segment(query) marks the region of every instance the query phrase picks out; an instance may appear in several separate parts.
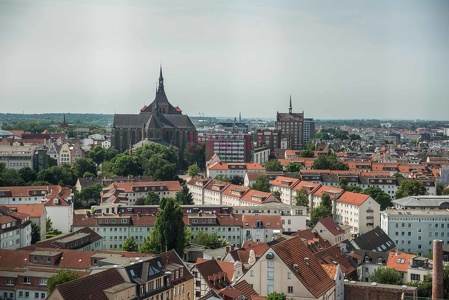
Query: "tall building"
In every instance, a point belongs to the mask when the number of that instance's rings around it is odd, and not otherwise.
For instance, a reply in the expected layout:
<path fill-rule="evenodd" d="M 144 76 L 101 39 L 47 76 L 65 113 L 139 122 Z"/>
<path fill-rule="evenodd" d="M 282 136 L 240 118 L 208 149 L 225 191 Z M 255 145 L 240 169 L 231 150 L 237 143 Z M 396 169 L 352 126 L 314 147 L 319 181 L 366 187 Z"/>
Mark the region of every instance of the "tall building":
<path fill-rule="evenodd" d="M 222 162 L 251 162 L 251 136 L 248 134 L 239 134 L 233 133 L 228 134 L 214 133 L 212 134 L 207 134 L 204 136 L 205 146 L 205 155 L 206 161 L 210 160 L 213 155 L 217 154 Z"/>
<path fill-rule="evenodd" d="M 182 111 L 179 107 L 175 107 L 169 102 L 164 89 L 164 80 L 161 67 L 160 72 L 159 82 L 154 101 L 141 109 L 139 114 L 115 114 L 112 131 L 111 143 L 114 148 L 121 152 L 129 149 L 135 144 L 145 139 L 176 147 L 182 152 L 191 143 L 197 142 L 197 132 L 195 126 L 187 115 L 183 115 Z"/>
<path fill-rule="evenodd" d="M 300 113 L 293 113 L 291 95 L 290 97 L 290 104 L 288 113 L 277 113 L 277 116 L 275 125 L 276 129 L 281 130 L 281 138 L 287 140 L 287 149 L 302 150 L 307 141 L 314 137 L 315 124 L 312 118 L 304 119 L 304 112 Z"/>

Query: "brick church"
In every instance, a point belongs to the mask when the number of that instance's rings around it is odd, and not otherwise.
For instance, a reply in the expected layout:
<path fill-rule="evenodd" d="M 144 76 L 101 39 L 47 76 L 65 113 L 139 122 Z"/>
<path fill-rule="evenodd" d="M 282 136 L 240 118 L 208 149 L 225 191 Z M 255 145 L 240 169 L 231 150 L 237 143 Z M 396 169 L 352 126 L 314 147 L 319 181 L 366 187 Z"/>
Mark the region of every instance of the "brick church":
<path fill-rule="evenodd" d="M 123 152 L 133 147 L 136 143 L 147 140 L 173 147 L 182 153 L 191 143 L 197 142 L 198 134 L 194 125 L 188 116 L 182 114 L 182 110 L 178 107 L 174 107 L 168 100 L 164 88 L 164 82 L 161 66 L 160 73 L 159 82 L 154 101 L 141 109 L 139 114 L 115 114 L 113 124 L 111 140 L 112 146 L 120 152 Z"/>

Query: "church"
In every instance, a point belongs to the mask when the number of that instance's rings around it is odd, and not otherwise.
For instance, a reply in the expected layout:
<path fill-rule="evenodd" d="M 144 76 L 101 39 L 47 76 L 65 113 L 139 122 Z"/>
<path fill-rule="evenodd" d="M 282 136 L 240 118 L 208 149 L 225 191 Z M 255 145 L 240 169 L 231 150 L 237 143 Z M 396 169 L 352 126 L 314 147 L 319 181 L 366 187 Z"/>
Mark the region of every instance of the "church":
<path fill-rule="evenodd" d="M 164 80 L 161 66 L 159 81 L 154 101 L 141 109 L 139 114 L 115 114 L 113 124 L 111 140 L 111 145 L 121 153 L 130 149 L 137 143 L 146 140 L 162 144 L 168 146 L 172 146 L 182 154 L 184 150 L 192 143 L 196 143 L 198 139 L 198 134 L 194 125 L 188 116 L 182 114 L 182 110 L 179 107 L 175 107 L 169 102 L 164 89 Z"/>

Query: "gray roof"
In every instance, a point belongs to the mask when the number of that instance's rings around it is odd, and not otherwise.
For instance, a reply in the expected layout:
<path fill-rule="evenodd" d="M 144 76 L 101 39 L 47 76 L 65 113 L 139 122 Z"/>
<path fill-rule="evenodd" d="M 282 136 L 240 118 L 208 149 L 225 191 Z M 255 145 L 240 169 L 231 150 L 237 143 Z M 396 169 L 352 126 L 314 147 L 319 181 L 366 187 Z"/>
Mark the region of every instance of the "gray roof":
<path fill-rule="evenodd" d="M 436 208 L 449 208 L 449 196 L 410 196 L 392 201 L 394 205 L 398 205 L 400 206 L 409 208 L 418 207 L 425 208 L 423 207 Z"/>

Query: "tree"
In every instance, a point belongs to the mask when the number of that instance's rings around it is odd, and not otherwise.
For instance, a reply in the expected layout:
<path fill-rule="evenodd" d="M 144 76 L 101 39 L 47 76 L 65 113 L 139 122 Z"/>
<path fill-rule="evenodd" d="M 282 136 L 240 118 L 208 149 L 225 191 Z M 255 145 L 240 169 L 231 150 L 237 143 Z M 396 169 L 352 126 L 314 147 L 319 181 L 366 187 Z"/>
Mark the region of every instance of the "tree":
<path fill-rule="evenodd" d="M 139 175 L 142 175 L 143 171 L 138 157 L 136 156 L 131 156 L 127 154 L 120 154 L 115 157 L 115 160 L 112 161 L 112 172 L 118 176 Z"/>
<path fill-rule="evenodd" d="M 18 172 L 14 169 L 5 168 L 3 171 L 0 175 L 0 186 L 22 186 L 26 183 L 24 181 Z"/>
<path fill-rule="evenodd" d="M 40 229 L 40 228 L 36 223 L 32 222 L 31 223 L 31 244 L 35 244 L 37 242 L 41 240 Z"/>
<path fill-rule="evenodd" d="M 154 154 L 145 164 L 145 174 L 152 176 L 154 180 L 159 181 L 169 180 L 173 180 L 178 171 L 177 163 L 173 163 L 166 159 L 160 154 Z"/>
<path fill-rule="evenodd" d="M 395 198 L 398 199 L 410 196 L 414 196 L 425 195 L 427 194 L 427 190 L 422 181 L 414 180 L 402 180 L 400 183 L 399 187 L 395 194 Z"/>
<path fill-rule="evenodd" d="M 158 194 L 152 191 L 149 191 L 145 200 L 144 204 L 147 205 L 159 205 L 160 203 L 160 198 Z"/>
<path fill-rule="evenodd" d="M 46 221 L 46 237 L 51 237 L 56 236 L 62 233 L 60 230 L 56 229 L 53 228 L 53 224 L 49 216 L 48 218 L 47 216 Z"/>
<path fill-rule="evenodd" d="M 252 184 L 250 188 L 256 190 L 263 192 L 270 192 L 270 185 L 267 176 L 262 174 L 257 177 L 255 182 Z"/>
<path fill-rule="evenodd" d="M 135 252 L 139 251 L 138 250 L 138 245 L 134 237 L 132 236 L 131 236 L 127 238 L 122 245 L 121 248 L 122 251 Z"/>
<path fill-rule="evenodd" d="M 199 166 L 195 163 L 196 164 L 193 164 L 188 167 L 187 174 L 191 177 L 195 176 L 199 174 L 201 170 L 200 170 Z"/>
<path fill-rule="evenodd" d="M 194 240 L 195 244 L 204 246 L 209 249 L 215 249 L 230 245 L 230 243 L 226 240 L 222 238 L 218 237 L 217 233 L 215 232 L 209 234 L 203 231 L 199 231 L 196 236 Z"/>
<path fill-rule="evenodd" d="M 29 167 L 23 167 L 25 168 L 21 168 L 18 172 L 19 175 L 22 179 L 26 185 L 28 185 L 32 183 L 32 182 L 36 180 L 37 175 L 35 171 Z"/>
<path fill-rule="evenodd" d="M 387 284 L 400 285 L 402 282 L 402 277 L 401 273 L 395 270 L 396 269 L 377 267 L 373 272 L 370 278 L 373 282 L 375 282 L 383 284 Z"/>
<path fill-rule="evenodd" d="M 217 176 L 214 179 L 218 181 L 229 182 L 232 180 L 227 176 L 222 174 Z"/>
<path fill-rule="evenodd" d="M 145 205 L 145 200 L 147 200 L 143 197 L 139 197 L 139 199 L 138 197 L 134 203 L 134 205 Z"/>
<path fill-rule="evenodd" d="M 76 160 L 73 166 L 73 170 L 75 175 L 78 178 L 83 178 L 83 177 L 86 172 L 91 174 L 95 174 L 95 178 L 97 173 L 97 168 L 95 163 L 92 159 L 88 158 L 82 158 Z"/>
<path fill-rule="evenodd" d="M 162 198 L 160 202 L 160 208 L 157 214 L 154 227 L 149 236 L 145 237 L 144 241 L 139 250 L 140 252 L 157 253 L 173 249 L 181 256 L 183 256 L 185 247 L 185 233 L 184 229 L 185 225 L 183 219 L 183 212 L 177 200 L 170 198 Z"/>
<path fill-rule="evenodd" d="M 272 192 L 273 196 L 274 196 L 279 200 L 281 199 L 282 193 L 278 188 L 277 190 L 276 190 Z"/>
<path fill-rule="evenodd" d="M 59 270 L 58 273 L 54 275 L 47 279 L 47 287 L 49 295 L 54 289 L 55 289 L 57 285 L 75 280 L 79 278 L 79 274 L 74 271 L 70 270 Z"/>
<path fill-rule="evenodd" d="M 267 300 L 286 300 L 286 295 L 284 293 L 280 292 L 273 292 L 269 294 L 268 295 Z"/>
<path fill-rule="evenodd" d="M 277 159 L 272 159 L 274 160 L 270 160 L 266 162 L 265 163 L 265 170 L 268 171 L 282 171 L 283 169 L 282 165 L 280 163 Z"/>
<path fill-rule="evenodd" d="M 308 193 L 306 189 L 305 188 L 301 188 L 300 190 L 296 192 L 295 201 L 295 205 L 298 206 L 306 206 L 307 208 L 307 213 L 309 210 L 309 202 Z"/>
<path fill-rule="evenodd" d="M 422 282 L 417 281 L 407 282 L 406 285 L 411 286 L 417 287 L 418 289 L 418 297 L 426 298 L 430 298 L 432 294 L 432 278 L 431 274 L 427 274 L 426 276 L 425 274 Z M 449 266 L 444 266 L 443 271 L 443 289 L 444 299 L 449 299 Z"/>
<path fill-rule="evenodd" d="M 292 162 L 290 162 L 286 165 L 285 170 L 287 172 L 299 172 L 301 168 L 301 165 L 298 163 Z"/>
<path fill-rule="evenodd" d="M 312 169 L 323 170 L 347 170 L 349 169 L 348 165 L 337 159 L 335 155 L 331 153 L 326 154 L 328 155 L 320 155 L 314 162 L 312 166 Z"/>
<path fill-rule="evenodd" d="M 299 156 L 305 158 L 313 158 L 314 156 L 314 151 L 312 150 L 302 150 L 301 152 L 300 150 Z"/>
<path fill-rule="evenodd" d="M 176 193 L 176 199 L 180 205 L 194 205 L 193 196 L 189 189 L 185 184 L 184 186 L 182 186 L 181 190 Z"/>
<path fill-rule="evenodd" d="M 446 187 L 444 190 L 443 188 L 442 195 L 449 195 L 449 187 Z"/>
<path fill-rule="evenodd" d="M 90 206 L 99 204 L 100 198 L 100 193 L 103 187 L 100 183 L 98 183 L 84 188 L 76 195 L 78 195 L 77 199 L 75 203 L 78 207 L 76 208 L 89 208 Z"/>
<path fill-rule="evenodd" d="M 53 166 L 49 168 L 41 170 L 37 174 L 36 181 L 45 181 L 51 184 L 57 185 L 68 186 L 73 186 L 76 184 L 77 178 L 71 166 L 67 165 L 61 166 Z"/>
<path fill-rule="evenodd" d="M 194 144 L 190 144 L 188 148 L 184 151 L 184 164 L 189 166 L 193 164 L 197 164 L 200 168 L 205 168 L 205 144 L 203 143 L 192 143 Z"/>
<path fill-rule="evenodd" d="M 438 195 L 442 195 L 443 189 L 444 191 L 444 186 L 441 184 L 437 183 L 436 186 L 436 194 Z"/>
<path fill-rule="evenodd" d="M 314 209 L 313 210 L 311 216 L 311 222 L 312 224 L 316 224 L 320 219 L 330 216 L 332 216 L 332 203 L 329 194 L 325 193 L 323 193 L 321 198 L 322 200 L 319 206 Z"/>
<path fill-rule="evenodd" d="M 367 194 L 371 196 L 380 206 L 380 210 L 384 210 L 388 207 L 394 206 L 393 205 L 393 204 L 390 196 L 381 189 L 378 187 L 369 187 L 362 192 L 365 194 Z"/>

